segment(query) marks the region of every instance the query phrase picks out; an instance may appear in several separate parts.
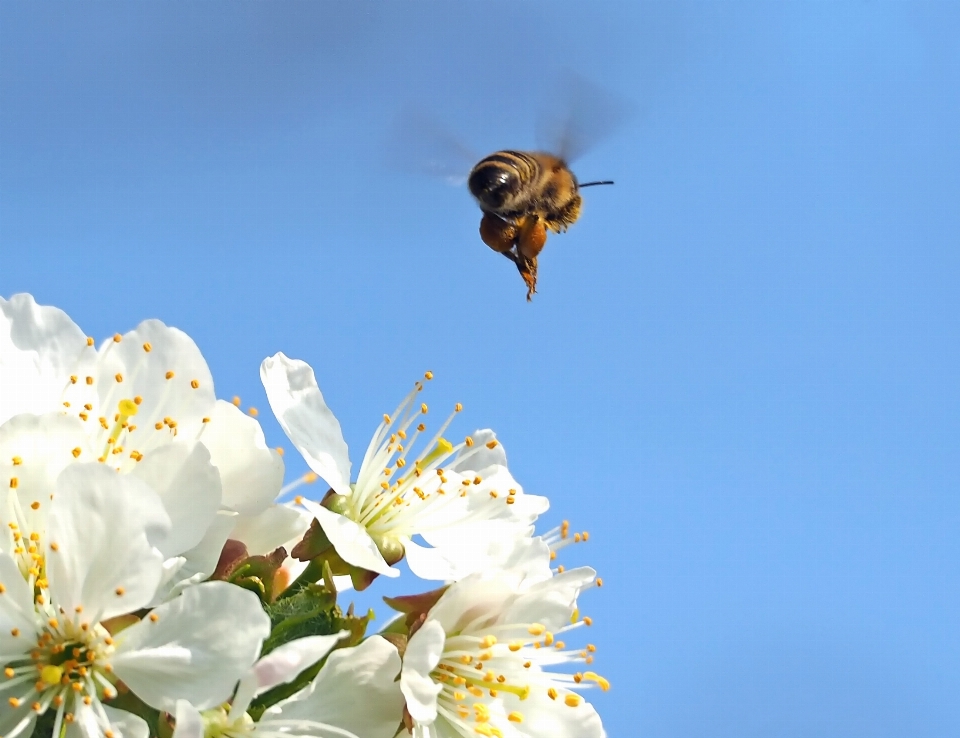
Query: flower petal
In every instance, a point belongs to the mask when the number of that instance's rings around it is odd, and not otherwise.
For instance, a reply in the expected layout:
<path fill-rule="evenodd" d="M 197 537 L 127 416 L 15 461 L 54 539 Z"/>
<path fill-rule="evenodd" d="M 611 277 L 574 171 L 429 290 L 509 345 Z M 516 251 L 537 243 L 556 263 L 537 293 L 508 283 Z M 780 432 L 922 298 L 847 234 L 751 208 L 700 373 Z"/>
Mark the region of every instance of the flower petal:
<path fill-rule="evenodd" d="M 245 544 L 250 555 L 268 554 L 280 546 L 303 536 L 310 524 L 312 516 L 307 516 L 299 509 L 285 504 L 274 504 L 255 516 L 239 515 L 230 537 Z"/>
<path fill-rule="evenodd" d="M 306 668 L 316 663 L 330 652 L 337 642 L 349 634 L 346 630 L 332 635 L 312 636 L 297 639 L 282 645 L 258 661 L 253 668 L 257 684 L 255 696 L 273 687 L 293 680 Z"/>
<path fill-rule="evenodd" d="M 177 700 L 175 715 L 176 723 L 172 738 L 204 738 L 205 731 L 202 717 L 199 711 L 186 700 Z"/>
<path fill-rule="evenodd" d="M 168 533 L 170 521 L 158 497 L 144 482 L 129 476 L 121 476 L 104 464 L 73 464 L 60 474 L 48 521 L 47 567 L 52 600 L 67 613 L 82 612 L 88 621 L 104 619 L 136 610 L 151 600 L 161 578 L 163 557 L 155 547 Z"/>
<path fill-rule="evenodd" d="M 117 738 L 148 738 L 149 734 L 149 727 L 146 721 L 140 717 L 131 713 L 104 705 L 103 708 L 115 731 Z"/>
<path fill-rule="evenodd" d="M 112 661 L 115 672 L 141 700 L 158 709 L 173 711 L 178 699 L 187 699 L 200 710 L 211 708 L 229 698 L 238 681 L 253 664 L 270 629 L 270 622 L 255 594 L 231 584 L 214 580 L 187 588 L 179 597 L 156 608 L 150 616 L 118 634 L 119 647 Z"/>
<path fill-rule="evenodd" d="M 93 461 L 95 457 L 89 449 L 87 437 L 80 420 L 55 413 L 41 415 L 20 414 L 0 425 L 0 523 L 5 529 L 10 523 L 27 524 L 32 531 L 45 532 L 49 502 L 56 488 L 56 481 L 63 469 L 79 460 Z M 27 520 L 15 520 L 9 516 L 13 513 L 5 503 L 9 494 L 16 494 L 21 512 Z"/>
<path fill-rule="evenodd" d="M 356 647 L 340 649 L 333 652 L 311 685 L 281 705 L 282 718 L 313 720 L 343 729 L 363 738 L 393 738 L 402 717 L 403 697 L 396 679 L 401 667 L 401 661 L 395 646 L 379 636 L 373 636 Z"/>
<path fill-rule="evenodd" d="M 159 496 L 171 520 L 171 533 L 159 548 L 166 557 L 178 555 L 200 543 L 217 514 L 221 499 L 221 484 L 217 469 L 210 462 L 210 454 L 203 443 L 169 443 L 155 450 L 135 466 L 131 474 L 147 483 Z"/>
<path fill-rule="evenodd" d="M 0 553 L 0 589 L 4 593 L 0 600 L 0 654 L 10 654 L 16 652 L 28 653 L 35 645 L 36 625 L 35 621 L 36 617 L 32 589 L 21 573 L 17 564 L 7 553 Z"/>
<path fill-rule="evenodd" d="M 343 560 L 352 565 L 390 577 L 399 576 L 399 571 L 389 566 L 365 528 L 344 516 L 333 512 L 310 500 L 302 500 L 301 504 L 314 515 L 327 537 Z"/>
<path fill-rule="evenodd" d="M 284 471 L 283 460 L 277 451 L 267 447 L 262 429 L 258 421 L 241 411 L 231 403 L 218 400 L 214 407 L 211 419 L 202 436 L 202 442 L 210 451 L 211 461 L 219 471 L 223 489 L 223 504 L 229 508 L 246 515 L 257 515 L 274 502 L 282 486 Z"/>
<path fill-rule="evenodd" d="M 429 620 L 410 638 L 404 655 L 400 681 L 400 688 L 406 700 L 407 710 L 416 722 L 427 724 L 433 723 L 437 715 L 437 697 L 442 690 L 442 685 L 433 681 L 429 674 L 437 667 L 441 657 L 446 638 L 443 626 L 435 620 Z"/>
<path fill-rule="evenodd" d="M 39 306 L 30 294 L 18 294 L 7 300 L 0 298 L 0 423 L 17 414 L 28 412 L 41 414 L 59 407 L 63 391 L 80 356 L 87 348 L 86 338 L 78 326 L 60 309 L 47 306 Z"/>
<path fill-rule="evenodd" d="M 338 421 L 326 404 L 316 381 L 313 369 L 303 361 L 290 359 L 281 352 L 272 357 L 265 359 L 261 366 L 261 377 L 271 408 L 284 431 L 314 472 L 327 482 L 336 493 L 350 495 L 350 464 L 347 447 Z"/>

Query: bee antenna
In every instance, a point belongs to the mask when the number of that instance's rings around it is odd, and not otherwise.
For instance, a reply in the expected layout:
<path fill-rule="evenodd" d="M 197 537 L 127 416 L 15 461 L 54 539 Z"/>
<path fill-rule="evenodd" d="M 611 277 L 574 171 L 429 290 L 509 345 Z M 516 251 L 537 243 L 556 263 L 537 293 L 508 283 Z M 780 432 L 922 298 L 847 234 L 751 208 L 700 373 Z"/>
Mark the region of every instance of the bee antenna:
<path fill-rule="evenodd" d="M 578 187 L 581 188 L 594 186 L 601 185 L 613 185 L 615 181 L 609 180 L 603 181 L 594 181 L 586 183 L 579 184 Z"/>

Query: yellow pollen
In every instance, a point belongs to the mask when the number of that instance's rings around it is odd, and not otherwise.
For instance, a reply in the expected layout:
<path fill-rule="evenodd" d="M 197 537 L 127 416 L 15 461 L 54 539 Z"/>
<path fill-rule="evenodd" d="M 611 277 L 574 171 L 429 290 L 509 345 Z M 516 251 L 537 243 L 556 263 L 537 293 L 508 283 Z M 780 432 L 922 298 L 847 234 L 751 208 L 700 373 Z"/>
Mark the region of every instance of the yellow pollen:
<path fill-rule="evenodd" d="M 51 542 L 50 545 L 50 549 L 55 552 L 59 551 L 59 545 L 55 542 Z"/>
<path fill-rule="evenodd" d="M 159 620 L 159 616 L 154 612 L 151 612 L 149 616 L 150 621 L 152 622 L 156 622 Z"/>
<path fill-rule="evenodd" d="M 175 374 L 172 370 L 165 372 L 165 378 L 168 380 L 172 379 L 175 375 Z"/>
<path fill-rule="evenodd" d="M 155 427 L 156 430 L 162 430 L 162 429 L 164 425 L 162 422 L 157 422 L 154 427 Z"/>
<path fill-rule="evenodd" d="M 463 410 L 463 406 L 460 402 L 455 405 L 454 411 L 458 413 L 462 411 Z"/>
<path fill-rule="evenodd" d="M 598 577 L 596 579 L 596 585 L 597 587 L 601 587 L 603 586 L 603 582 L 602 578 Z"/>
<path fill-rule="evenodd" d="M 12 463 L 15 467 L 22 464 L 22 458 L 19 456 L 13 456 L 12 459 Z"/>
<path fill-rule="evenodd" d="M 508 714 L 508 721 L 516 723 L 523 723 L 523 717 L 521 713 L 515 711 Z"/>
<path fill-rule="evenodd" d="M 576 707 L 580 705 L 583 699 L 578 695 L 573 693 L 568 693 L 564 698 L 564 702 L 566 706 L 572 707 Z"/>
<path fill-rule="evenodd" d="M 19 708 L 23 702 L 19 698 L 15 697 L 10 697 L 8 700 L 8 704 L 13 708 Z"/>
<path fill-rule="evenodd" d="M 121 342 L 122 338 L 121 334 L 116 334 L 113 336 L 113 340 L 116 344 L 117 343 Z"/>
<path fill-rule="evenodd" d="M 433 379 L 433 372 L 429 370 L 425 372 L 424 377 L 428 381 Z"/>
<path fill-rule="evenodd" d="M 9 483 L 10 489 L 14 489 L 18 488 L 18 483 L 19 485 L 18 478 L 16 477 L 11 477 Z"/>
<path fill-rule="evenodd" d="M 134 403 L 138 406 L 142 403 L 143 399 L 141 396 L 135 396 L 134 399 Z M 89 408 L 87 409 L 91 409 L 93 408 Z"/>
<path fill-rule="evenodd" d="M 148 353 L 152 350 L 152 346 L 149 342 L 145 342 L 142 346 L 143 350 Z"/>
<path fill-rule="evenodd" d="M 86 384 L 89 385 L 93 385 L 94 381 L 93 377 L 88 375 L 85 379 Z"/>
<path fill-rule="evenodd" d="M 421 423 L 417 425 L 417 431 L 422 432 L 426 430 L 426 428 L 425 424 Z"/>
<path fill-rule="evenodd" d="M 86 342 L 87 342 L 87 346 L 93 346 L 94 344 L 94 339 L 91 337 L 87 337 Z"/>
<path fill-rule="evenodd" d="M 547 691 L 547 693 L 551 700 L 556 700 L 558 693 L 556 689 L 552 687 L 550 687 Z"/>
<path fill-rule="evenodd" d="M 534 623 L 529 626 L 528 631 L 531 635 L 536 636 L 542 635 L 546 631 L 546 627 L 543 625 L 538 623 Z"/>
<path fill-rule="evenodd" d="M 428 413 L 428 407 L 425 403 L 421 403 L 421 413 L 425 415 L 426 414 Z"/>
<path fill-rule="evenodd" d="M 116 373 L 115 378 L 116 382 L 120 383 L 123 381 L 123 377 L 121 373 Z"/>
<path fill-rule="evenodd" d="M 482 640 L 480 645 L 483 649 L 490 648 L 498 642 L 496 637 L 493 635 L 486 635 Z"/>
<path fill-rule="evenodd" d="M 208 417 L 203 417 L 202 419 L 202 423 L 207 424 L 205 423 L 209 423 L 211 419 Z M 278 453 L 280 451 L 279 447 L 278 449 Z"/>
<path fill-rule="evenodd" d="M 472 437 L 468 436 L 467 435 L 464 442 L 467 447 L 471 447 L 474 445 L 474 441 Z"/>
<path fill-rule="evenodd" d="M 256 417 L 258 416 L 258 412 L 257 408 L 253 407 L 249 407 L 247 411 L 250 416 L 252 417 Z"/>
<path fill-rule="evenodd" d="M 498 444 L 498 440 L 491 440 L 485 444 L 487 448 L 492 450 L 492 449 L 496 448 Z"/>
<path fill-rule="evenodd" d="M 275 448 L 275 452 L 280 456 L 283 456 L 285 452 L 284 451 L 283 447 L 279 446 Z"/>
<path fill-rule="evenodd" d="M 76 384 L 78 379 L 79 378 L 75 375 L 71 375 L 70 378 L 71 385 L 72 384 Z"/>
<path fill-rule="evenodd" d="M 389 425 L 393 422 L 392 421 L 389 415 L 387 414 L 383 414 L 383 422 Z"/>
<path fill-rule="evenodd" d="M 195 379 L 191 380 L 190 384 L 193 389 L 195 389 L 199 388 L 199 381 Z"/>
<path fill-rule="evenodd" d="M 64 401 L 63 404 L 64 407 L 68 408 L 71 406 L 70 402 L 66 401 Z"/>
<path fill-rule="evenodd" d="M 562 573 L 565 571 L 565 567 L 563 565 L 559 565 L 557 568 L 557 573 Z"/>
<path fill-rule="evenodd" d="M 234 396 L 231 401 L 234 406 L 239 407 L 241 403 L 241 398 L 238 396 Z"/>
<path fill-rule="evenodd" d="M 125 589 L 122 587 L 116 587 L 115 592 L 116 596 L 123 596 L 125 593 Z"/>
<path fill-rule="evenodd" d="M 592 618 L 588 616 L 583 618 L 583 621 L 586 626 L 592 626 L 593 622 Z"/>
<path fill-rule="evenodd" d="M 40 503 L 37 501 L 35 501 L 30 504 L 31 509 L 36 510 L 40 508 Z"/>

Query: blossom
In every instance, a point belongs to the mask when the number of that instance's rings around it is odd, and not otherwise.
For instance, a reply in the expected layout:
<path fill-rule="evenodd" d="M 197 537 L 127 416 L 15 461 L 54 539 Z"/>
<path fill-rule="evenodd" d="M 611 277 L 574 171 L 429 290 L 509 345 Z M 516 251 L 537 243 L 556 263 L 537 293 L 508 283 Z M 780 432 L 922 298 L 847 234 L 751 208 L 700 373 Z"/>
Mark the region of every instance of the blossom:
<path fill-rule="evenodd" d="M 475 574 L 450 586 L 428 613 L 421 626 L 411 635 L 404 655 L 400 681 L 415 738 L 460 738 L 465 735 L 568 738 L 599 738 L 605 735 L 597 711 L 573 690 L 593 684 L 608 688 L 607 681 L 592 672 L 564 673 L 548 671 L 544 667 L 592 661 L 592 648 L 571 652 L 556 636 L 590 622 L 578 619 L 576 601 L 578 594 L 595 580 L 594 570 L 582 568 L 564 572 L 550 579 L 529 581 L 515 571 Z"/>
<path fill-rule="evenodd" d="M 157 548 L 171 532 L 171 522 L 158 496 L 134 475 L 119 475 L 105 464 L 72 464 L 59 475 L 42 531 L 32 528 L 14 493 L 7 502 L 15 514 L 4 545 L 0 541 L 0 661 L 7 678 L 0 685 L 6 707 L 0 714 L 0 733 L 7 738 L 29 734 L 36 717 L 52 709 L 56 716 L 53 735 L 60 735 L 60 725 L 78 726 L 83 736 L 122 735 L 125 727 L 138 735 L 143 727 L 129 715 L 118 716 L 101 703 L 117 695 L 118 678 L 144 702 L 159 709 L 172 709 L 178 699 L 188 696 L 205 709 L 228 698 L 238 678 L 252 665 L 271 626 L 255 594 L 221 581 L 196 585 L 125 628 L 134 613 L 150 604 L 163 577 L 163 555 Z"/>
<path fill-rule="evenodd" d="M 412 571 L 422 578 L 453 580 L 510 558 L 512 540 L 530 536 L 534 520 L 548 507 L 547 498 L 525 494 L 507 469 L 505 453 L 491 430 L 478 431 L 456 445 L 442 437 L 453 417 L 447 420 L 417 454 L 412 450 L 426 429 L 427 406 L 416 399 L 424 386 L 419 381 L 393 414 L 384 416 L 365 453 L 354 484 L 350 483 L 351 464 L 338 420 L 327 406 L 310 365 L 280 353 L 262 362 L 261 375 L 270 405 L 282 428 L 313 471 L 328 483 L 332 492 L 321 505 L 309 500 L 300 501 L 314 516 L 342 560 L 358 568 L 390 576 L 398 575 L 391 565 L 405 556 Z M 413 536 L 420 536 L 430 547 L 418 544 Z"/>
<path fill-rule="evenodd" d="M 174 738 L 213 738 L 226 734 L 238 738 L 255 735 L 259 738 L 278 738 L 282 736 L 357 736 L 361 738 L 393 738 L 399 723 L 403 701 L 396 678 L 400 668 L 400 658 L 395 646 L 378 636 L 371 637 L 358 646 L 333 651 L 314 680 L 291 697 L 268 709 L 257 723 L 247 712 L 252 699 L 275 686 L 291 681 L 306 668 L 323 658 L 346 632 L 330 636 L 313 636 L 295 640 L 281 646 L 260 660 L 240 683 L 231 705 L 201 712 L 184 699 L 177 704 Z"/>
<path fill-rule="evenodd" d="M 268 448 L 258 422 L 227 402 L 216 400 L 212 377 L 199 349 L 187 335 L 154 319 L 143 322 L 133 331 L 107 339 L 99 349 L 60 309 L 37 305 L 30 295 L 22 294 L 0 302 L 0 473 L 18 478 L 22 507 L 49 498 L 59 472 L 69 464 L 96 461 L 145 480 L 160 496 L 172 521 L 175 535 L 166 539 L 166 557 L 182 555 L 187 564 L 184 573 L 212 570 L 224 542 L 233 529 L 271 511 L 282 482 L 283 464 L 278 452 Z M 275 547 L 293 535 L 291 526 L 300 524 L 296 512 L 284 507 L 273 513 L 273 538 L 258 543 Z M 0 521 L 6 522 L 7 511 L 0 509 Z"/>

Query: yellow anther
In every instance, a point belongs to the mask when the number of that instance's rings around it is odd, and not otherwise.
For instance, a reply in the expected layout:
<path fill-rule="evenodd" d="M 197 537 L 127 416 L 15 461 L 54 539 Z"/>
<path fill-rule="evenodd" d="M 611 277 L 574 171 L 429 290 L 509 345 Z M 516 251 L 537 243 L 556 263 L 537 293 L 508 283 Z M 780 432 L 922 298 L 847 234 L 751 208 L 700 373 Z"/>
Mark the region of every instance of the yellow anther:
<path fill-rule="evenodd" d="M 121 342 L 122 338 L 122 336 L 118 333 L 113 335 L 113 340 L 116 344 L 117 343 Z"/>
<path fill-rule="evenodd" d="M 433 375 L 432 371 L 427 371 L 425 372 L 424 377 L 428 381 L 433 379 Z"/>
<path fill-rule="evenodd" d="M 93 377 L 88 375 L 85 379 L 85 383 L 88 385 L 93 385 L 94 381 Z"/>
<path fill-rule="evenodd" d="M 171 370 L 170 370 L 165 373 L 165 378 L 168 380 L 172 379 L 175 375 L 175 373 Z"/>
<path fill-rule="evenodd" d="M 17 477 L 11 477 L 9 483 L 9 487 L 12 489 L 16 489 L 19 485 L 19 481 Z"/>
<path fill-rule="evenodd" d="M 531 635 L 536 636 L 542 635 L 546 631 L 546 627 L 543 625 L 538 623 L 534 623 L 529 626 L 528 631 Z"/>
<path fill-rule="evenodd" d="M 564 698 L 564 702 L 566 706 L 572 707 L 576 707 L 580 705 L 583 699 L 578 695 L 574 693 L 568 693 Z"/>
<path fill-rule="evenodd" d="M 486 635 L 482 640 L 480 646 L 485 649 L 491 647 L 497 643 L 497 638 L 493 635 Z"/>
<path fill-rule="evenodd" d="M 316 482 L 319 477 L 315 472 L 311 471 L 304 474 L 302 478 L 304 483 L 311 483 Z"/>
<path fill-rule="evenodd" d="M 115 378 L 116 382 L 120 383 L 123 381 L 123 377 L 121 373 L 116 373 Z"/>
<path fill-rule="evenodd" d="M 144 351 L 150 353 L 148 352 L 152 351 L 152 346 L 149 342 L 145 342 L 142 347 Z"/>
<path fill-rule="evenodd" d="M 199 388 L 199 381 L 195 379 L 191 380 L 190 384 L 193 389 L 195 389 Z"/>
<path fill-rule="evenodd" d="M 19 456 L 13 456 L 12 459 L 12 463 L 15 467 L 22 464 L 22 458 Z"/>
<path fill-rule="evenodd" d="M 250 416 L 252 417 L 256 417 L 258 416 L 258 412 L 257 408 L 253 407 L 249 407 L 247 411 Z"/>
<path fill-rule="evenodd" d="M 583 618 L 583 621 L 586 626 L 592 626 L 593 622 L 592 618 L 588 616 Z"/>
<path fill-rule="evenodd" d="M 464 442 L 467 447 L 471 447 L 474 445 L 474 441 L 472 437 L 468 436 L 467 435 Z"/>
<path fill-rule="evenodd" d="M 88 336 L 86 340 L 87 344 L 87 346 L 93 346 L 94 344 L 94 340 L 93 338 Z"/>
<path fill-rule="evenodd" d="M 556 700 L 558 693 L 556 689 L 552 687 L 550 687 L 547 691 L 547 693 L 551 700 Z"/>
<path fill-rule="evenodd" d="M 71 452 L 74 457 L 75 458 L 79 457 L 83 450 L 79 447 L 75 447 Z"/>
<path fill-rule="evenodd" d="M 463 410 L 463 406 L 461 403 L 457 403 L 454 408 L 454 411 L 458 413 L 462 411 Z"/>
<path fill-rule="evenodd" d="M 493 449 L 497 447 L 498 443 L 498 441 L 494 439 L 490 441 L 485 444 L 487 448 L 492 450 Z"/>
<path fill-rule="evenodd" d="M 383 422 L 389 425 L 393 422 L 392 421 L 389 415 L 387 414 L 383 414 Z"/>
<path fill-rule="evenodd" d="M 523 723 L 523 717 L 521 713 L 514 711 L 509 713 L 507 717 L 508 721 L 516 723 Z"/>
<path fill-rule="evenodd" d="M 72 384 L 76 384 L 79 378 L 75 375 L 71 375 L 70 378 L 70 383 Z"/>
<path fill-rule="evenodd" d="M 239 407 L 241 403 L 241 398 L 238 396 L 234 396 L 231 401 L 234 406 Z"/>

